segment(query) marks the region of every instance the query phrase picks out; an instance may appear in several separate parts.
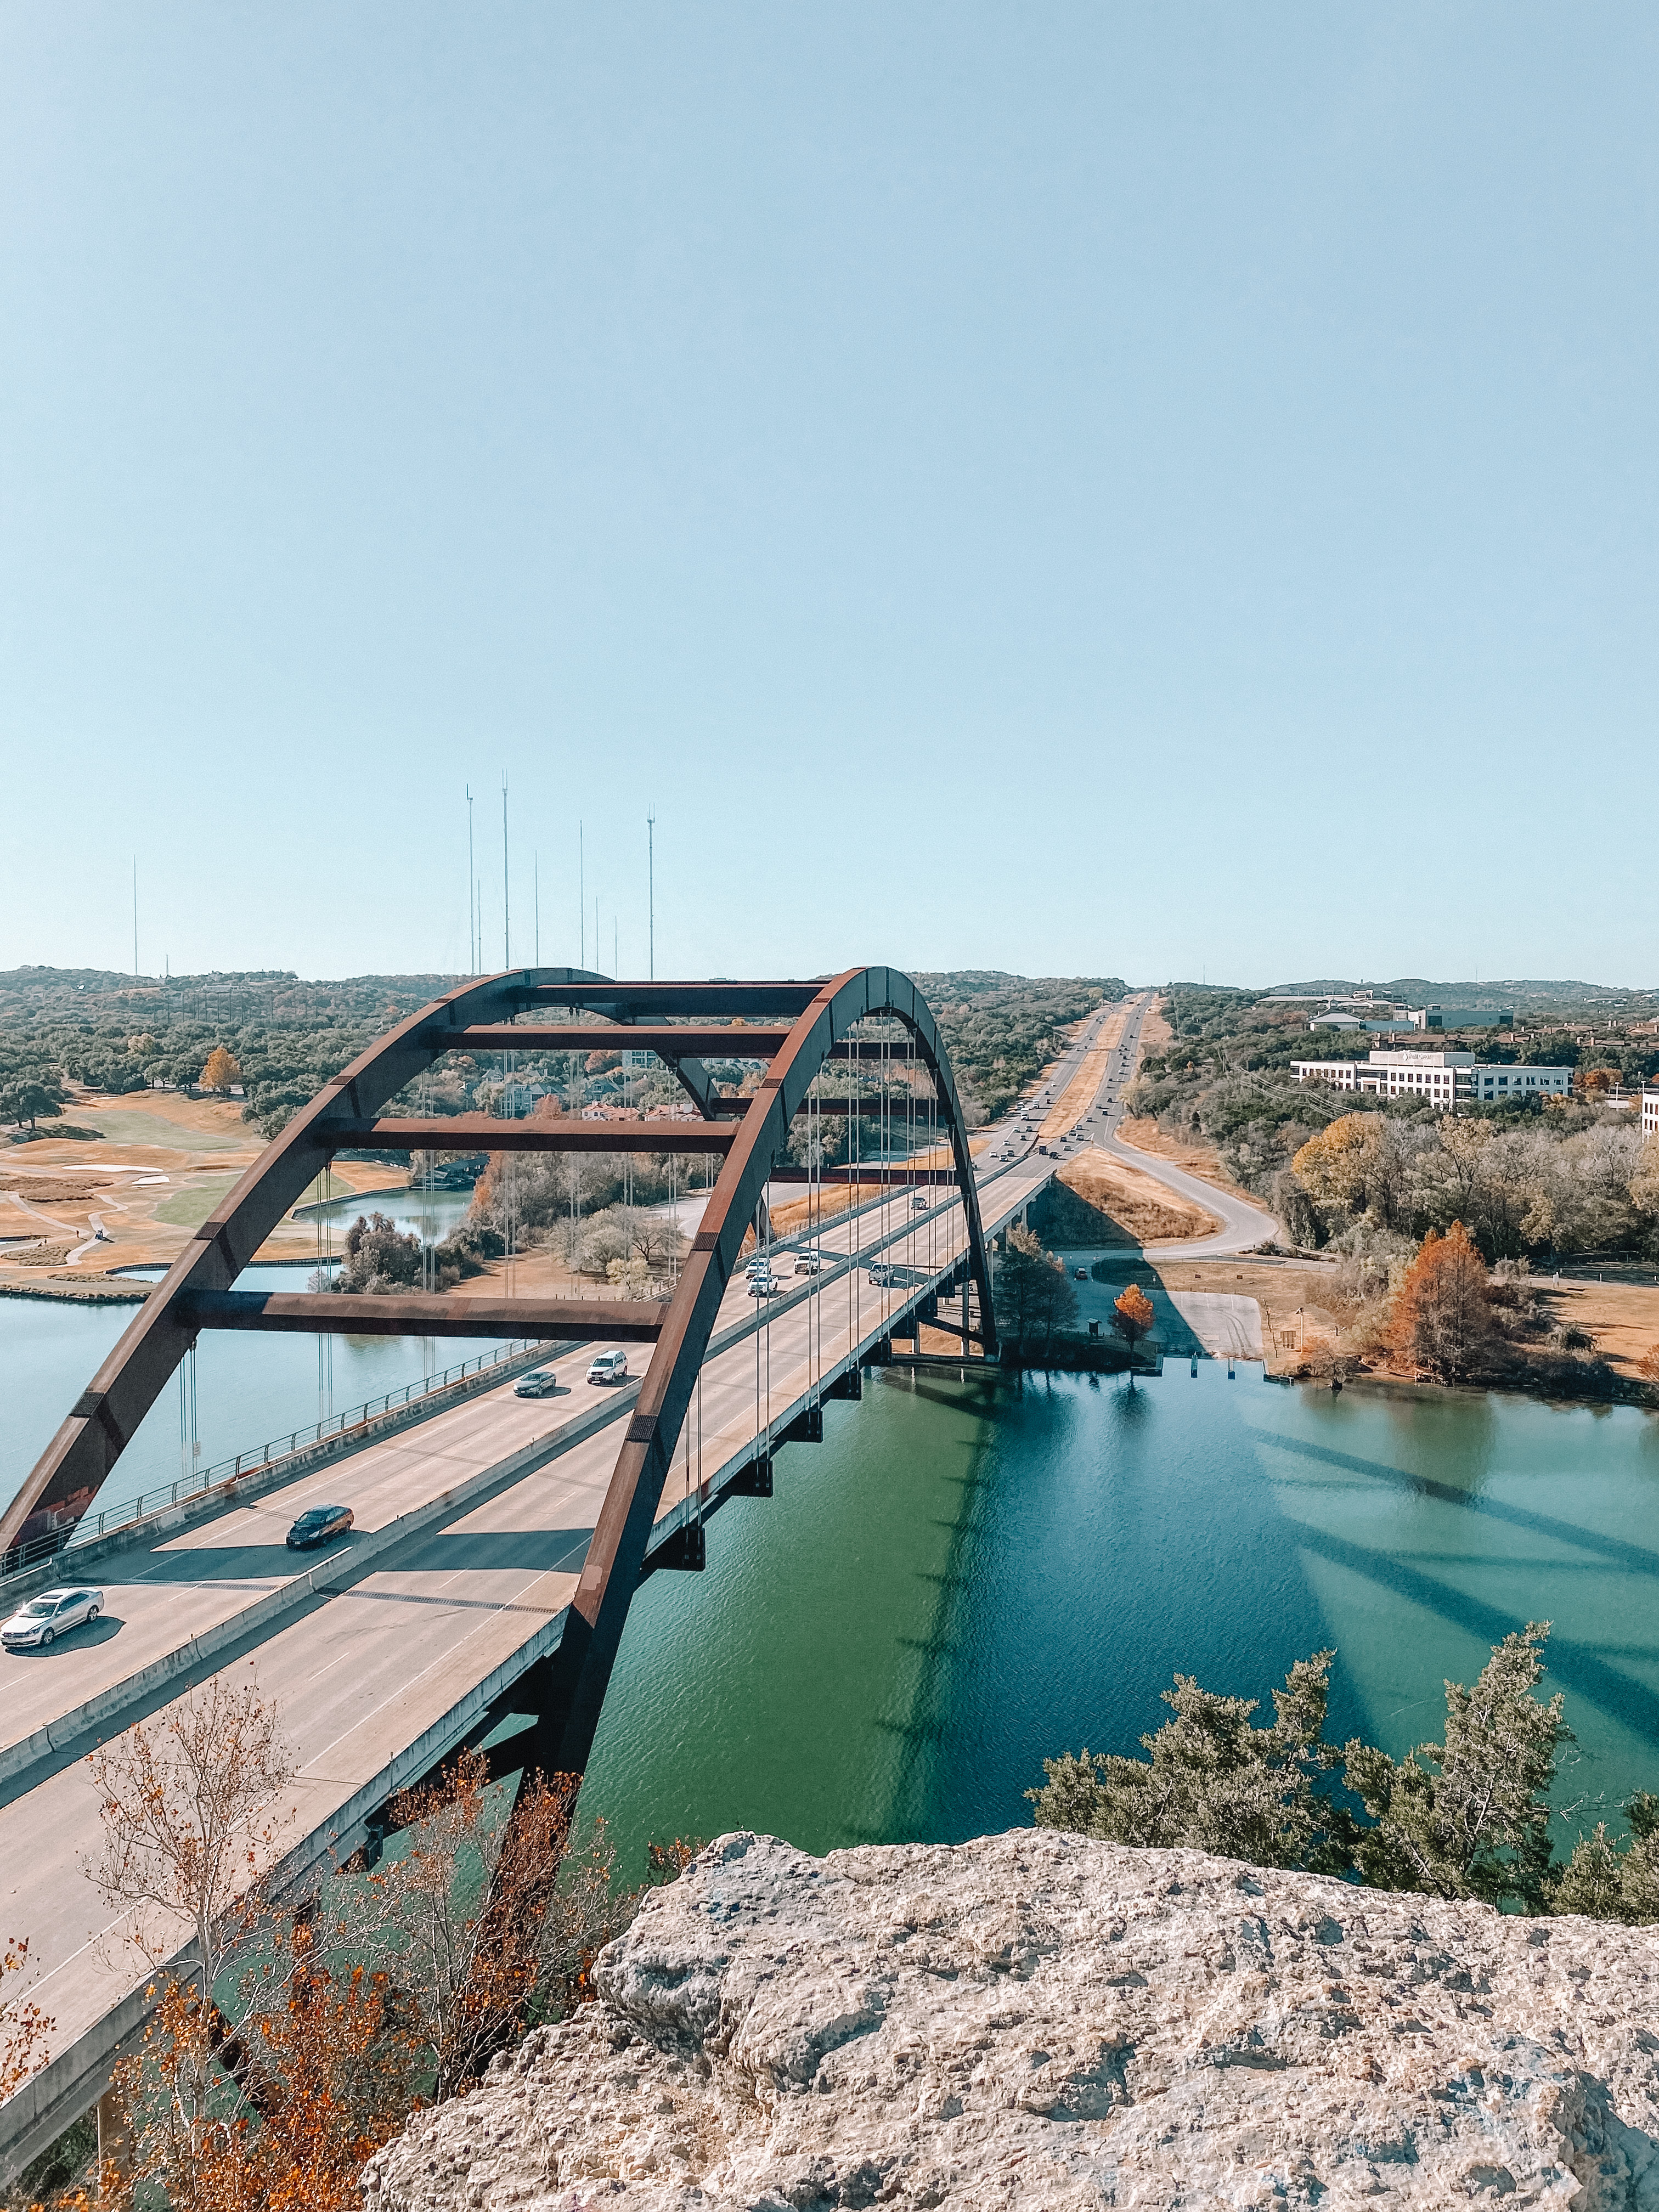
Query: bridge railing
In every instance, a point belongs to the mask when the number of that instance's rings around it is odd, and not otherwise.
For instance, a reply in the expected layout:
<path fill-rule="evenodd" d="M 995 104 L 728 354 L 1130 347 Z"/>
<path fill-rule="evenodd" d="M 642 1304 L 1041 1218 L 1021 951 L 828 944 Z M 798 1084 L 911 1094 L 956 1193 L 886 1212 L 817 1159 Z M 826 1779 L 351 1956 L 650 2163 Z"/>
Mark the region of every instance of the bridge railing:
<path fill-rule="evenodd" d="M 368 1401 L 341 1414 L 326 1416 L 191 1474 L 185 1474 L 111 1507 L 27 1539 L 9 1548 L 0 1560 L 0 1577 L 20 1572 L 58 1553 L 114 1533 L 191 1497 L 268 1472 L 315 1450 L 319 1445 L 337 1443 L 398 1413 L 519 1359 L 540 1344 L 515 1340 Z"/>

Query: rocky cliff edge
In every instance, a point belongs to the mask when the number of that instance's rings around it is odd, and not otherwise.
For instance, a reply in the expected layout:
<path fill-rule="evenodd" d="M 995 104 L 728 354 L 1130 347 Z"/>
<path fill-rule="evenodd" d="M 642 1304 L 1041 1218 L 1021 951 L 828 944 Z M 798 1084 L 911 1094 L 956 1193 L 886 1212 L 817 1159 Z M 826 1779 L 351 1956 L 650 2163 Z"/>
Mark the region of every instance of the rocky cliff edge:
<path fill-rule="evenodd" d="M 1527 1920 L 1181 1851 L 1139 1851 L 1036 1830 L 944 1847 L 869 1848 L 813 1858 L 772 1838 L 733 1833 L 712 1844 L 600 1959 L 598 2002 L 528 2039 L 471 2096 L 417 2118 L 367 2171 L 365 2203 L 375 2212 L 816 2212 L 818 2207 L 1659 2207 L 1659 1934 L 1571 1918 Z"/>

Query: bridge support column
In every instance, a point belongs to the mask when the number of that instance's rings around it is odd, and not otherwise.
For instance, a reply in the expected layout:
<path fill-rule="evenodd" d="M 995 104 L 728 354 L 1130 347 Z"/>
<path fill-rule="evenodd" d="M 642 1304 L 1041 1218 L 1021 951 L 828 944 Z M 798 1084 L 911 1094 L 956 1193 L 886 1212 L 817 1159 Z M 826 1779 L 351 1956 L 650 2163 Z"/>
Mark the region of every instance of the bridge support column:
<path fill-rule="evenodd" d="M 649 1557 L 646 1564 L 646 1573 L 664 1570 L 699 1572 L 706 1571 L 705 1530 L 700 1521 L 682 1525 Z"/>

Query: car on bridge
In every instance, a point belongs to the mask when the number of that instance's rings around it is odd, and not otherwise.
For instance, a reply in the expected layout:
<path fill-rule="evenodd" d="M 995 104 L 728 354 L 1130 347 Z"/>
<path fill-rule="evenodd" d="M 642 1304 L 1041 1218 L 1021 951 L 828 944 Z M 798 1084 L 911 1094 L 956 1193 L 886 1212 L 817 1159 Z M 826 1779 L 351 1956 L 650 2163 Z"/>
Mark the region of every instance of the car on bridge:
<path fill-rule="evenodd" d="M 812 1275 L 820 1273 L 826 1263 L 822 1255 L 813 1251 L 804 1251 L 797 1254 L 795 1260 L 794 1271 L 797 1274 Z"/>
<path fill-rule="evenodd" d="M 49 1649 L 60 1635 L 97 1618 L 105 1604 L 103 1590 L 82 1587 L 58 1587 L 40 1592 L 0 1626 L 0 1644 L 7 1650 Z"/>
<path fill-rule="evenodd" d="M 520 1377 L 514 1385 L 514 1396 L 529 1399 L 539 1398 L 557 1394 L 560 1387 L 555 1369 L 544 1367 L 532 1371 Z"/>
<path fill-rule="evenodd" d="M 629 1373 L 627 1352 L 619 1348 L 601 1352 L 590 1363 L 586 1379 L 589 1384 L 602 1384 L 620 1382 L 628 1379 Z"/>
<path fill-rule="evenodd" d="M 307 1509 L 298 1516 L 291 1527 L 285 1540 L 287 1549 L 308 1548 L 348 1533 L 355 1524 L 355 1515 L 351 1508 L 339 1504 L 324 1504 Z"/>

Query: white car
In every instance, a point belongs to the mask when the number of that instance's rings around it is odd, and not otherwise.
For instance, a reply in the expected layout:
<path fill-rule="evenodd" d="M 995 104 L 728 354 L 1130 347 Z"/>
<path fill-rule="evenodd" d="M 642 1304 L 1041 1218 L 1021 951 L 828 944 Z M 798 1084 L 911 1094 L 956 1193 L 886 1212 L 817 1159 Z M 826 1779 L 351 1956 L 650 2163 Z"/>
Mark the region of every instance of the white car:
<path fill-rule="evenodd" d="M 615 1383 L 626 1380 L 629 1373 L 626 1351 L 617 1349 L 600 1353 L 591 1362 L 586 1378 L 589 1384 Z"/>
<path fill-rule="evenodd" d="M 821 1272 L 824 1263 L 823 1256 L 815 1252 L 806 1251 L 796 1255 L 794 1271 L 797 1274 L 814 1275 Z"/>
<path fill-rule="evenodd" d="M 101 1589 L 79 1587 L 49 1589 L 33 1598 L 0 1626 L 0 1644 L 9 1650 L 49 1649 L 58 1638 L 76 1627 L 96 1619 L 104 1607 L 104 1594 Z"/>

